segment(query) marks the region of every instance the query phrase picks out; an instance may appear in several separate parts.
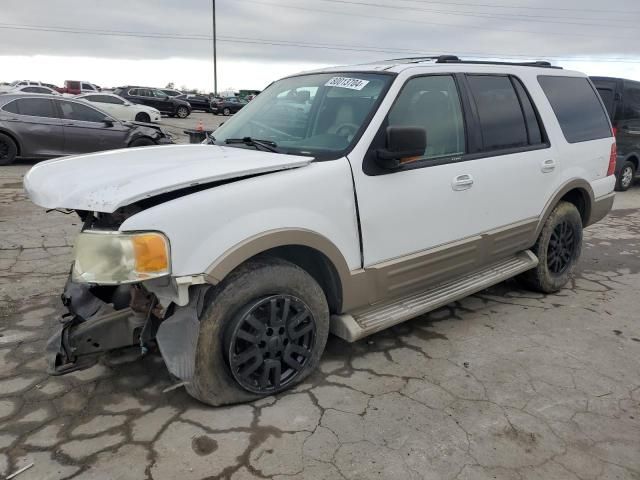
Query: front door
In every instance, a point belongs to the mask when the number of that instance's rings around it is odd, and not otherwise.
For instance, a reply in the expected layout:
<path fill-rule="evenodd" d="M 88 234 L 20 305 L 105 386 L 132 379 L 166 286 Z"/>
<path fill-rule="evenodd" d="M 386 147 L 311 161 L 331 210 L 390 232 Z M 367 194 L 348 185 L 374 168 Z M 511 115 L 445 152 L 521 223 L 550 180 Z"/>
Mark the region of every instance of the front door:
<path fill-rule="evenodd" d="M 76 154 L 100 151 L 126 147 L 125 140 L 129 130 L 119 122 L 106 116 L 101 112 L 87 105 L 67 100 L 57 100 L 64 123 L 63 124 L 65 140 L 65 150 L 67 154 Z"/>
<path fill-rule="evenodd" d="M 464 76 L 459 74 L 418 76 L 407 80 L 389 111 L 361 167 L 353 165 L 362 234 L 364 267 L 383 270 L 381 290 L 387 295 L 423 287 L 428 284 L 454 276 L 526 247 L 545 199 L 541 185 L 554 175 L 553 162 L 549 162 L 548 172 L 543 173 L 541 166 L 547 159 L 553 160 L 549 149 L 545 148 L 543 131 L 538 125 L 531 102 L 519 81 L 508 76 Z M 394 170 L 387 170 L 377 165 L 375 149 L 384 147 L 386 129 L 390 126 L 417 126 L 426 129 L 427 147 L 423 156 Z"/>

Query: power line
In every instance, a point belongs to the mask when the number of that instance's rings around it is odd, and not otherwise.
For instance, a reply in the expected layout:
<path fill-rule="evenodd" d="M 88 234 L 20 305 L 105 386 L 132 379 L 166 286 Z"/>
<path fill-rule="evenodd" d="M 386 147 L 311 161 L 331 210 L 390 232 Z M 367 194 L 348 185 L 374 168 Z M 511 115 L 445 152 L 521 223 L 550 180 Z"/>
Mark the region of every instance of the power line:
<path fill-rule="evenodd" d="M 506 54 L 492 53 L 439 51 L 435 52 L 427 52 L 417 51 L 413 49 L 371 46 L 367 45 L 349 45 L 318 42 L 307 42 L 272 39 L 222 35 L 217 37 L 218 41 L 229 43 L 267 45 L 301 48 L 322 49 L 341 51 L 350 51 L 368 53 L 402 54 L 416 56 L 435 56 L 443 54 L 449 54 L 493 59 L 497 58 L 530 59 L 542 58 L 563 61 L 580 61 L 614 63 L 640 63 L 640 60 L 634 60 L 623 57 L 602 57 L 595 59 L 584 57 L 569 57 L 546 55 Z M 149 32 L 116 31 L 110 30 L 94 30 L 83 28 L 52 26 L 5 24 L 0 24 L 0 29 L 11 29 L 104 36 L 117 36 L 177 40 L 212 41 L 212 35 L 198 34 L 189 35 Z"/>
<path fill-rule="evenodd" d="M 357 13 L 352 13 L 340 11 L 320 9 L 316 8 L 284 4 L 266 2 L 261 0 L 235 0 L 238 1 L 259 4 L 267 6 L 318 12 L 344 16 L 350 16 L 360 18 L 366 18 L 381 19 L 387 21 L 392 21 L 425 25 L 433 25 L 439 27 L 465 29 L 474 29 L 515 33 L 524 33 L 540 35 L 569 36 L 594 38 L 594 35 L 588 34 L 561 32 L 541 31 L 534 31 L 514 29 L 501 29 L 490 27 L 485 27 L 474 25 L 467 25 L 451 24 L 439 22 L 430 22 L 422 20 L 416 20 Z M 624 36 L 596 35 L 600 38 L 608 38 L 622 40 L 632 40 L 636 37 Z"/>
<path fill-rule="evenodd" d="M 628 11 L 605 9 L 572 8 L 550 7 L 539 7 L 511 5 L 491 4 L 482 4 L 444 1 L 424 0 L 400 0 L 402 1 L 414 3 L 433 4 L 451 6 L 480 7 L 487 8 L 517 9 L 528 10 L 560 11 L 573 12 L 579 12 L 583 13 L 587 12 L 598 13 L 611 13 L 627 15 L 639 15 L 640 11 Z"/>
<path fill-rule="evenodd" d="M 419 11 L 444 15 L 468 17 L 498 19 L 511 19 L 519 21 L 535 22 L 539 22 L 547 24 L 560 24 L 584 26 L 607 27 L 612 27 L 637 30 L 637 25 L 631 26 L 627 26 L 599 23 L 590 23 L 558 20 L 555 19 L 564 17 L 554 17 L 523 14 L 510 14 L 461 11 L 441 10 L 406 6 L 354 1 L 350 0 L 319 0 L 325 2 L 390 9 L 397 10 Z M 585 20 L 588 22 L 595 19 L 575 18 L 575 20 Z"/>

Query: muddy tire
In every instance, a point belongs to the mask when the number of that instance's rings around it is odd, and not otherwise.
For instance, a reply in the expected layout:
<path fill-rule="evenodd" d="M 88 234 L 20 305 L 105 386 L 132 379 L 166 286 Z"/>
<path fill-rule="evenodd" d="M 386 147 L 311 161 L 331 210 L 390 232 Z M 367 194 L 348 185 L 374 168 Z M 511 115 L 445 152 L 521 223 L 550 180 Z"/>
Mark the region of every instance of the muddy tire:
<path fill-rule="evenodd" d="M 201 320 L 196 356 L 194 378 L 186 386 L 188 393 L 200 401 L 215 406 L 253 400 L 288 389 L 305 379 L 316 367 L 325 347 L 329 331 L 329 310 L 323 290 L 308 273 L 294 264 L 276 258 L 264 257 L 250 261 L 239 267 L 207 294 L 205 307 Z"/>
<path fill-rule="evenodd" d="M 536 243 L 532 249 L 533 253 L 538 257 L 539 263 L 537 267 L 522 274 L 520 278 L 527 287 L 545 293 L 552 293 L 561 289 L 569 281 L 581 254 L 583 231 L 581 215 L 572 203 L 561 201 L 546 220 Z"/>
<path fill-rule="evenodd" d="M 15 142 L 8 136 L 4 134 L 0 133 L 0 165 L 8 165 L 14 162 L 16 158 L 18 150 Z"/>

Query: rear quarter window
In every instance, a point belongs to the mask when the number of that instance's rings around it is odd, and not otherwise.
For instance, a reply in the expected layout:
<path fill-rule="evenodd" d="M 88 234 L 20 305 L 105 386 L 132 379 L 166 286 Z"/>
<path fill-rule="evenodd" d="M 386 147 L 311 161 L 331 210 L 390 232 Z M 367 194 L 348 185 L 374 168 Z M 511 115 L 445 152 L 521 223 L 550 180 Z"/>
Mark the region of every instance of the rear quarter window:
<path fill-rule="evenodd" d="M 570 143 L 575 143 L 611 137 L 612 133 L 605 109 L 603 107 L 598 95 L 586 77 L 539 76 L 538 80 L 557 118 L 565 138 Z"/>

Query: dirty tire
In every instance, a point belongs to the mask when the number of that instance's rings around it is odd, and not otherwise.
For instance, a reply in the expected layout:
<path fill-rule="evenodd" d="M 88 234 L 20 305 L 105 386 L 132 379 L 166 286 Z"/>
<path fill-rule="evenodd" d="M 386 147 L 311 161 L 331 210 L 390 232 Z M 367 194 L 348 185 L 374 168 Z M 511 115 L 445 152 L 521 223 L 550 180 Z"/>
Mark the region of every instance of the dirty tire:
<path fill-rule="evenodd" d="M 136 113 L 135 119 L 136 121 L 145 123 L 149 123 L 150 121 L 150 116 L 146 113 L 141 112 L 137 114 Z"/>
<path fill-rule="evenodd" d="M 223 114 L 224 116 L 228 116 L 232 113 L 231 112 L 229 108 L 224 108 L 223 110 Z"/>
<path fill-rule="evenodd" d="M 635 176 L 636 172 L 635 165 L 630 161 L 626 161 L 623 165 L 616 177 L 615 191 L 626 191 L 633 184 L 633 180 Z"/>
<path fill-rule="evenodd" d="M 581 254 L 583 231 L 581 216 L 575 205 L 565 201 L 561 201 L 552 212 L 546 220 L 536 243 L 532 249 L 533 253 L 538 257 L 539 263 L 537 267 L 524 273 L 520 277 L 524 284 L 530 288 L 545 293 L 552 293 L 558 291 L 567 283 L 573 272 Z M 557 233 L 563 231 L 567 232 L 571 230 L 571 234 L 566 234 L 573 239 L 573 247 L 570 253 L 566 253 L 565 267 L 561 268 L 553 264 L 553 246 L 557 244 Z M 559 271 L 554 272 L 554 268 Z"/>
<path fill-rule="evenodd" d="M 190 112 L 189 111 L 186 107 L 182 106 L 178 108 L 176 112 L 177 117 L 183 119 L 188 117 Z"/>
<path fill-rule="evenodd" d="M 305 271 L 292 263 L 276 258 L 264 256 L 250 261 L 242 265 L 228 275 L 226 279 L 209 291 L 205 300 L 205 308 L 201 321 L 196 355 L 194 379 L 185 385 L 188 393 L 197 399 L 210 405 L 216 406 L 254 400 L 290 388 L 305 379 L 316 367 L 324 350 L 329 331 L 329 310 L 324 292 L 315 280 Z M 315 321 L 315 342 L 307 362 L 292 381 L 284 387 L 265 393 L 254 393 L 242 387 L 234 377 L 229 366 L 228 341 L 230 329 L 233 329 L 239 315 L 250 305 L 259 300 L 273 295 L 286 295 L 298 298 L 308 307 Z"/>
<path fill-rule="evenodd" d="M 132 148 L 155 145 L 157 144 L 150 138 L 143 137 L 144 138 L 140 138 L 133 140 L 129 146 Z"/>
<path fill-rule="evenodd" d="M 0 165 L 8 165 L 14 162 L 17 155 L 17 146 L 15 142 L 8 136 L 4 134 L 0 133 Z"/>

